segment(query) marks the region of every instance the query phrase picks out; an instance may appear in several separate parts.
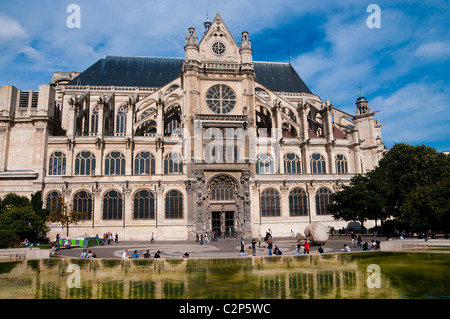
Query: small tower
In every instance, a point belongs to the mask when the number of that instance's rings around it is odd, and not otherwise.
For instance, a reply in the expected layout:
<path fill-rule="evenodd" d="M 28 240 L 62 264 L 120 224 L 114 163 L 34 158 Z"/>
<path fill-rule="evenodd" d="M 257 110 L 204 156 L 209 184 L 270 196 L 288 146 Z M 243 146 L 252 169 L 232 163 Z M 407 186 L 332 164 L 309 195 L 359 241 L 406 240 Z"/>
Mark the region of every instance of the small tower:
<path fill-rule="evenodd" d="M 211 22 L 209 20 L 208 14 L 206 20 L 204 23 L 205 30 L 204 33 L 205 35 L 206 33 L 209 29 L 211 26 Z"/>
<path fill-rule="evenodd" d="M 185 57 L 186 61 L 193 60 L 197 61 L 198 59 L 199 47 L 198 42 L 198 38 L 195 34 L 195 28 L 191 27 L 190 27 L 188 32 L 188 36 L 185 38 L 186 42 L 184 49 L 185 49 Z"/>
<path fill-rule="evenodd" d="M 369 113 L 368 112 L 368 102 L 366 98 L 362 96 L 360 96 L 355 103 L 357 107 L 356 112 L 357 115 L 361 115 Z"/>
<path fill-rule="evenodd" d="M 252 54 L 253 52 L 251 48 L 251 41 L 249 37 L 249 33 L 247 31 L 243 31 L 242 34 L 242 38 L 240 44 L 240 50 L 239 48 L 241 59 L 243 66 L 252 68 L 251 67 L 252 63 L 253 63 L 252 58 Z"/>

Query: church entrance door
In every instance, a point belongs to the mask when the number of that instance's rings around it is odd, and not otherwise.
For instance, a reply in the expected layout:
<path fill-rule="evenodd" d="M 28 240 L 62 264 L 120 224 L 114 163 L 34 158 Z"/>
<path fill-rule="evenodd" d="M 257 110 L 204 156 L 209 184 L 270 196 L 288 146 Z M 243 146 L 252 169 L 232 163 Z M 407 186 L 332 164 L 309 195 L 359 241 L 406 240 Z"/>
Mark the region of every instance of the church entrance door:
<path fill-rule="evenodd" d="M 234 211 L 212 211 L 211 217 L 212 229 L 213 232 L 217 232 L 218 237 L 235 237 L 235 229 L 234 225 L 235 223 L 234 219 L 235 213 Z"/>

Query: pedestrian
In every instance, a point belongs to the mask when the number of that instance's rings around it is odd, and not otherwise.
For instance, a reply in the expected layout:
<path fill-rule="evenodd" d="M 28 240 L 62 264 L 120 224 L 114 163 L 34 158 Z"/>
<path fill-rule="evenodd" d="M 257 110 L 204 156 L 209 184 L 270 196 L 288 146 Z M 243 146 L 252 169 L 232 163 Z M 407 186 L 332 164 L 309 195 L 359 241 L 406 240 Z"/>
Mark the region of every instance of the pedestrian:
<path fill-rule="evenodd" d="M 357 238 L 357 247 L 360 248 L 362 247 L 362 238 L 361 233 L 358 233 Z"/>
<path fill-rule="evenodd" d="M 249 246 L 248 249 L 248 256 L 250 256 L 254 255 L 253 252 L 252 246 Z"/>
<path fill-rule="evenodd" d="M 259 244 L 259 248 L 261 248 L 261 244 L 262 238 L 260 233 L 258 237 Z"/>
<path fill-rule="evenodd" d="M 301 249 L 301 245 L 299 240 L 298 240 L 296 245 L 297 247 L 296 255 L 297 254 L 301 254 L 300 249 Z"/>
<path fill-rule="evenodd" d="M 318 251 L 320 254 L 324 253 L 324 251 L 322 247 L 321 248 L 321 244 L 320 246 L 319 244 Z"/>
<path fill-rule="evenodd" d="M 253 256 L 256 256 L 256 241 L 257 240 L 253 239 L 251 245 L 252 243 L 252 252 Z"/>
<path fill-rule="evenodd" d="M 148 249 L 144 254 L 144 256 L 143 254 L 144 258 L 150 258 L 150 254 Z"/>
<path fill-rule="evenodd" d="M 272 241 L 270 238 L 267 242 L 268 244 L 269 256 L 272 256 L 272 248 L 273 246 Z"/>
<path fill-rule="evenodd" d="M 80 258 L 87 258 L 87 254 L 86 250 L 83 250 L 82 254 L 81 254 Z"/>
<path fill-rule="evenodd" d="M 211 241 L 209 241 L 207 232 L 205 232 L 205 243 L 209 243 Z"/>
<path fill-rule="evenodd" d="M 292 229 L 291 231 L 291 238 L 295 238 L 295 235 Z"/>
<path fill-rule="evenodd" d="M 218 240 L 217 233 L 215 230 L 213 233 L 214 238 L 213 236 L 213 241 L 217 241 Z"/>
<path fill-rule="evenodd" d="M 138 259 L 139 257 L 137 250 L 136 249 L 132 255 L 133 260 L 134 259 Z"/>
<path fill-rule="evenodd" d="M 200 243 L 198 244 L 203 245 L 203 234 L 200 234 Z"/>
<path fill-rule="evenodd" d="M 154 232 L 152 232 L 151 239 L 151 243 L 154 243 Z"/>
<path fill-rule="evenodd" d="M 310 254 L 310 245 L 308 241 L 306 240 L 304 244 L 304 254 Z"/>
<path fill-rule="evenodd" d="M 160 253 L 161 253 L 159 249 L 154 255 L 154 258 L 160 258 Z"/>
<path fill-rule="evenodd" d="M 244 250 L 244 241 L 242 237 L 240 242 L 241 248 L 242 253 Z"/>
<path fill-rule="evenodd" d="M 118 236 L 117 232 L 115 235 L 115 243 L 119 243 Z"/>
<path fill-rule="evenodd" d="M 183 254 L 182 257 L 183 258 L 189 258 L 189 253 L 187 252 Z"/>
<path fill-rule="evenodd" d="M 127 259 L 128 258 L 127 255 L 128 250 L 126 248 L 125 250 L 122 254 L 122 259 Z"/>
<path fill-rule="evenodd" d="M 196 235 L 196 242 L 199 242 L 199 236 L 197 232 Z"/>

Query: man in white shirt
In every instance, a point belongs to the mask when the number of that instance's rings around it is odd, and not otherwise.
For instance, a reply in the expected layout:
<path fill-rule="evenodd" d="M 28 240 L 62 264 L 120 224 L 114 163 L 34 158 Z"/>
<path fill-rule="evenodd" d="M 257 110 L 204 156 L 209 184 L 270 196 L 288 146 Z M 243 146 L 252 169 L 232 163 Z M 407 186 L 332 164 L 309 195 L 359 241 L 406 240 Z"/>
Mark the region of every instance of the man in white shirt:
<path fill-rule="evenodd" d="M 346 244 L 344 244 L 344 249 L 341 250 L 344 252 L 351 252 L 350 247 Z"/>
<path fill-rule="evenodd" d="M 122 259 L 127 259 L 128 258 L 127 255 L 128 250 L 126 249 L 122 254 Z"/>

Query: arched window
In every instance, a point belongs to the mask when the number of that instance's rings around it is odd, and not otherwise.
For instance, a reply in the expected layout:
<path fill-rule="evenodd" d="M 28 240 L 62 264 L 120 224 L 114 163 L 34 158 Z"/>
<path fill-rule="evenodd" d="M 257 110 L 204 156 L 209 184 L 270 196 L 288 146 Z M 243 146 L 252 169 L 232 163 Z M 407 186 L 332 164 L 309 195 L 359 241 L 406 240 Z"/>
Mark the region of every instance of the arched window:
<path fill-rule="evenodd" d="M 167 193 L 167 194 L 165 198 L 165 218 L 170 219 L 182 219 L 183 217 L 183 197 L 181 193 L 176 190 L 172 190 Z"/>
<path fill-rule="evenodd" d="M 127 106 L 125 105 L 121 105 L 123 106 L 120 106 L 117 112 L 116 119 L 116 128 L 115 132 L 118 133 L 126 133 L 126 129 L 127 115 L 126 116 L 127 110 Z"/>
<path fill-rule="evenodd" d="M 164 127 L 164 136 L 170 136 L 180 128 L 181 126 L 180 114 L 177 112 L 173 111 L 168 115 L 165 120 Z"/>
<path fill-rule="evenodd" d="M 64 153 L 60 152 L 55 152 L 50 155 L 49 162 L 49 166 L 48 175 L 65 175 L 66 165 L 66 157 Z"/>
<path fill-rule="evenodd" d="M 96 105 L 92 111 L 91 118 L 91 133 L 98 133 L 98 129 L 99 113 L 98 104 L 97 107 Z"/>
<path fill-rule="evenodd" d="M 51 191 L 53 192 L 49 192 L 47 196 L 46 205 L 47 210 L 51 211 L 52 212 L 57 211 L 62 209 L 63 202 L 63 198 L 61 193 L 57 191 Z"/>
<path fill-rule="evenodd" d="M 105 161 L 105 175 L 125 175 L 125 156 L 120 152 L 111 152 L 106 156 Z"/>
<path fill-rule="evenodd" d="M 155 159 L 153 155 L 149 152 L 140 152 L 135 156 L 134 169 L 134 174 L 137 175 L 151 175 L 155 174 Z"/>
<path fill-rule="evenodd" d="M 301 164 L 300 159 L 296 154 L 292 153 L 289 153 L 284 155 L 284 173 L 287 174 L 300 174 L 301 172 Z"/>
<path fill-rule="evenodd" d="M 307 216 L 308 214 L 308 203 L 306 191 L 299 187 L 295 187 L 297 188 L 292 189 L 289 194 L 289 204 L 290 216 Z"/>
<path fill-rule="evenodd" d="M 339 174 L 347 174 L 348 172 L 348 168 L 347 161 L 344 155 L 338 154 L 336 157 L 335 161 L 336 167 L 336 173 Z"/>
<path fill-rule="evenodd" d="M 74 196 L 73 200 L 73 204 L 72 211 L 85 214 L 81 216 L 82 221 L 83 220 L 91 220 L 92 218 L 93 205 L 92 196 L 89 192 L 85 191 L 78 191 Z"/>
<path fill-rule="evenodd" d="M 153 193 L 148 190 L 144 189 L 137 192 L 134 197 L 134 208 L 133 213 L 134 219 L 155 219 L 155 197 Z"/>
<path fill-rule="evenodd" d="M 315 153 L 311 155 L 310 161 L 311 173 L 314 174 L 326 174 L 326 165 L 325 160 L 323 156 L 317 153 Z"/>
<path fill-rule="evenodd" d="M 236 183 L 230 178 L 226 176 L 220 176 L 215 178 L 211 183 L 209 188 L 211 193 L 211 201 L 219 202 L 228 201 L 234 201 L 234 193 L 237 189 Z"/>
<path fill-rule="evenodd" d="M 95 174 L 95 170 L 96 160 L 94 155 L 90 152 L 81 152 L 77 154 L 75 161 L 75 167 L 74 174 L 77 175 L 93 175 Z"/>
<path fill-rule="evenodd" d="M 330 202 L 330 195 L 332 194 L 331 190 L 325 187 L 320 187 L 316 192 L 315 199 L 316 197 L 316 214 L 319 215 L 324 215 L 328 214 L 326 207 Z"/>
<path fill-rule="evenodd" d="M 165 156 L 164 161 L 164 174 L 182 174 L 183 172 L 183 162 L 182 158 L 179 154 L 175 153 L 170 153 Z"/>
<path fill-rule="evenodd" d="M 267 188 L 263 192 L 262 191 L 260 203 L 261 201 L 261 216 L 263 217 L 267 217 L 280 216 L 280 198 L 279 194 L 277 190 L 273 188 Z"/>
<path fill-rule="evenodd" d="M 274 174 L 275 171 L 274 166 L 274 162 L 272 158 L 269 154 L 263 153 L 258 156 L 258 157 L 256 165 L 256 174 Z"/>
<path fill-rule="evenodd" d="M 121 220 L 122 218 L 123 202 L 122 198 L 122 194 L 114 190 L 111 190 L 104 195 L 103 202 L 103 219 L 106 220 Z"/>

